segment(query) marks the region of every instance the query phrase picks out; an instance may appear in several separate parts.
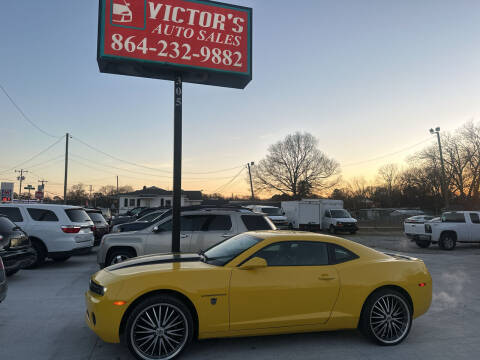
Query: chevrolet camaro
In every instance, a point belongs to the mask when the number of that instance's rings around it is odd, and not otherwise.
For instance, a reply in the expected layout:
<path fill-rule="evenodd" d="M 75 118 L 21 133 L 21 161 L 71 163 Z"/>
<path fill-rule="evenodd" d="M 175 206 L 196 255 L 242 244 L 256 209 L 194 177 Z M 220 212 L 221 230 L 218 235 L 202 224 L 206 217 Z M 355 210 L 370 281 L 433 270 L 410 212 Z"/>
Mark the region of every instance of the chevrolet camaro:
<path fill-rule="evenodd" d="M 428 311 L 432 296 L 432 279 L 423 261 L 402 255 L 382 253 L 351 241 L 331 236 L 301 232 L 281 231 L 246 232 L 230 238 L 200 254 L 168 254 L 139 257 L 106 268 L 92 275 L 86 297 L 86 323 L 104 341 L 114 343 L 125 342 L 134 356 L 139 359 L 172 359 L 179 355 L 193 339 L 264 335 L 359 328 L 368 338 L 381 345 L 397 345 L 407 337 L 413 320 Z"/>

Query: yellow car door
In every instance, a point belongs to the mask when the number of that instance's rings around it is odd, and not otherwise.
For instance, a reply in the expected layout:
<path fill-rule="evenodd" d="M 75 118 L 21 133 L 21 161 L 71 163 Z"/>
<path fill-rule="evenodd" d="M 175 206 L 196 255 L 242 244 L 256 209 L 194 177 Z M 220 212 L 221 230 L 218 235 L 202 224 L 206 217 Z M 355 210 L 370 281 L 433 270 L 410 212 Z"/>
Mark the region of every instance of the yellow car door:
<path fill-rule="evenodd" d="M 232 270 L 229 295 L 230 299 L 230 329 L 234 331 L 275 327 L 322 324 L 328 321 L 339 292 L 339 281 L 337 272 L 333 266 L 329 265 L 327 244 L 319 242 L 299 241 L 285 241 L 268 245 L 249 258 L 258 257 L 264 259 L 267 263 L 267 267 L 245 270 L 238 267 Z"/>

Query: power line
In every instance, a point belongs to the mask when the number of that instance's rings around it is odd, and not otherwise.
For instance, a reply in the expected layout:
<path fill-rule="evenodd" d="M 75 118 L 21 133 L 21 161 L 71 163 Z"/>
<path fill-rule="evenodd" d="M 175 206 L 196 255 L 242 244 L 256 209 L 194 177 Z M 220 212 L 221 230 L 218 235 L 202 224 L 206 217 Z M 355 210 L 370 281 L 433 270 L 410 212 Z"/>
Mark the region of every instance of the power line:
<path fill-rule="evenodd" d="M 383 159 L 388 157 L 393 156 L 398 154 L 409 150 L 429 141 L 430 141 L 430 138 L 423 140 L 420 142 L 410 146 L 394 152 L 370 159 L 361 161 L 355 163 L 351 163 L 343 165 L 342 166 L 342 167 L 346 167 L 359 165 L 370 162 Z"/>
<path fill-rule="evenodd" d="M 13 170 L 18 167 L 20 167 L 29 162 L 33 160 L 49 150 L 59 143 L 65 137 L 62 137 L 60 138 L 52 144 L 43 150 L 38 153 L 27 160 L 8 169 L 0 172 L 0 174 L 4 174 L 5 173 Z"/>
<path fill-rule="evenodd" d="M 22 116 L 24 119 L 39 131 L 48 136 L 54 138 L 59 138 L 59 136 L 56 136 L 51 134 L 44 130 L 32 121 L 25 113 L 20 107 L 13 99 L 2 85 L 3 84 L 0 84 L 0 88 L 4 93 L 9 100 Z"/>
<path fill-rule="evenodd" d="M 225 184 L 217 188 L 213 193 L 217 193 L 217 192 L 225 190 L 230 184 L 236 180 L 245 169 L 243 166 L 242 169 L 229 181 Z"/>
<path fill-rule="evenodd" d="M 174 171 L 170 170 L 165 170 L 146 166 L 134 163 L 127 160 L 121 159 L 117 157 L 95 147 L 85 142 L 74 136 L 72 136 L 73 139 L 88 147 L 93 150 L 113 159 L 130 165 L 150 170 L 170 174 Z M 243 165 L 230 168 L 216 170 L 203 172 L 188 172 L 184 171 L 183 174 L 201 175 L 206 174 L 212 174 L 230 171 L 244 166 Z M 126 169 L 121 169 L 124 170 Z M 129 171 L 131 170 L 126 170 Z"/>

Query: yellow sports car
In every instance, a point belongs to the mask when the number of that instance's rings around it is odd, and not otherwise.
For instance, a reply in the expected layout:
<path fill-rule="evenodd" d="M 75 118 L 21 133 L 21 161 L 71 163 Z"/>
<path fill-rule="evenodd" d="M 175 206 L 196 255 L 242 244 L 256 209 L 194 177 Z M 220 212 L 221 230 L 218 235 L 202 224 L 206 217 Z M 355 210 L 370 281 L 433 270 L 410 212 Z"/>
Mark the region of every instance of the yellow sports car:
<path fill-rule="evenodd" d="M 105 342 L 125 342 L 134 356 L 140 359 L 172 359 L 179 355 L 193 339 L 262 335 L 360 328 L 369 338 L 381 345 L 395 345 L 405 339 L 409 332 L 413 319 L 425 313 L 430 306 L 432 295 L 432 279 L 422 260 L 403 256 L 383 253 L 341 238 L 304 232 L 273 231 L 269 232 L 249 232 L 235 236 L 200 254 L 180 254 L 145 256 L 114 265 L 92 275 L 86 298 L 87 307 L 86 320 L 90 328 Z"/>

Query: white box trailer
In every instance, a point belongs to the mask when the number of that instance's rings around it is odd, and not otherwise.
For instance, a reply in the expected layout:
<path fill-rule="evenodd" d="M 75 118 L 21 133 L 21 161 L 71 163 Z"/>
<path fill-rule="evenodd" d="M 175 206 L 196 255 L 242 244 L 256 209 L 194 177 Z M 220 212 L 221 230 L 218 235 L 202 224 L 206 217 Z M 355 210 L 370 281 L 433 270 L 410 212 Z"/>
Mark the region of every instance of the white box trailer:
<path fill-rule="evenodd" d="M 287 217 L 289 223 L 289 227 L 293 229 L 312 231 L 319 230 L 329 230 L 333 232 L 344 230 L 353 233 L 357 231 L 357 227 L 356 222 L 347 211 L 343 209 L 343 200 L 321 199 L 305 199 L 300 201 L 284 201 L 281 206 Z"/>

